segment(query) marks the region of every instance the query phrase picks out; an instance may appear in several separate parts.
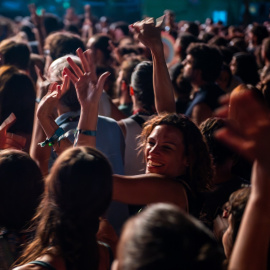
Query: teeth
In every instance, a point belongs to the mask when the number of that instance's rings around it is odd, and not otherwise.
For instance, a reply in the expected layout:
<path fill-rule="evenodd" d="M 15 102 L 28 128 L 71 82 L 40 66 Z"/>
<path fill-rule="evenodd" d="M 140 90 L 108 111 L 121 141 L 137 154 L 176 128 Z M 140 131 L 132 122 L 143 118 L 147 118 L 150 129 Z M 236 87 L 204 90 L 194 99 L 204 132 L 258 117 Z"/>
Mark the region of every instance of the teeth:
<path fill-rule="evenodd" d="M 149 167 L 150 166 L 152 166 L 159 167 L 163 165 L 163 164 L 151 161 L 150 159 L 148 162 Z"/>

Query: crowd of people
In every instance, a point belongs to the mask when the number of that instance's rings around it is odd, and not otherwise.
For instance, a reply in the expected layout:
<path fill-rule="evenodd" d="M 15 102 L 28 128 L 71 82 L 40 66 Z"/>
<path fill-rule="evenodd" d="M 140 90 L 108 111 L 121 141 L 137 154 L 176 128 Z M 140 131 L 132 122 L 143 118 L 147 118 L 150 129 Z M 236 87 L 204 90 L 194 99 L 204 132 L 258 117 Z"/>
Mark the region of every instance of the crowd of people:
<path fill-rule="evenodd" d="M 29 17 L 12 20 L 0 16 L 0 270 L 76 270 L 80 269 L 119 270 L 177 269 L 238 270 L 269 269 L 270 211 L 270 142 L 270 25 L 254 23 L 247 26 L 226 26 L 208 19 L 204 23 L 184 21 L 176 22 L 173 11 L 165 10 L 164 15 L 156 19 L 147 17 L 130 25 L 124 22 L 110 22 L 106 17 L 96 18 L 91 12 L 91 7 L 86 4 L 84 14 L 79 17 L 71 7 L 62 20 L 54 14 L 43 13 L 39 16 L 34 5 L 29 5 Z M 169 35 L 174 48 L 166 46 L 163 38 Z"/>

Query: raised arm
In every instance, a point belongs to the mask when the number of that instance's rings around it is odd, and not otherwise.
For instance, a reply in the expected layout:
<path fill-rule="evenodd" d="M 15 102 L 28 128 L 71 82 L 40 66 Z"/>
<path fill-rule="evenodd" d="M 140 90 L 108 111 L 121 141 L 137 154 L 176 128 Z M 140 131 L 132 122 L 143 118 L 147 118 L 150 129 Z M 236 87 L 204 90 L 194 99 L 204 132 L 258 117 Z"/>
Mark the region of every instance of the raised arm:
<path fill-rule="evenodd" d="M 39 122 L 47 137 L 45 141 L 40 143 L 40 147 L 45 147 L 52 146 L 54 150 L 58 155 L 72 145 L 68 139 L 64 136 L 64 132 L 55 122 L 54 112 L 57 106 L 57 104 L 62 94 L 67 90 L 68 80 L 67 74 L 66 76 L 65 74 L 62 86 L 56 83 L 52 84 L 48 92 L 42 99 L 37 109 L 37 115 Z"/>
<path fill-rule="evenodd" d="M 142 174 L 144 175 L 130 176 L 114 175 L 113 200 L 114 200 L 129 204 L 147 204 L 161 202 L 165 202 L 172 203 L 178 206 L 186 212 L 188 207 L 187 196 L 184 187 L 179 183 L 170 179 L 169 179 L 164 176 L 156 174 Z"/>
<path fill-rule="evenodd" d="M 247 158 L 254 161 L 252 173 L 251 194 L 244 213 L 229 264 L 229 270 L 251 270 L 258 269 L 262 270 L 267 269 L 268 253 L 270 237 L 270 198 L 269 194 L 270 188 L 270 144 L 269 140 L 270 136 L 270 128 L 269 111 L 252 96 L 252 93 L 248 92 L 234 97 L 234 101 L 239 109 L 239 120 L 238 127 L 228 127 L 217 132 L 216 137 L 236 150 Z M 223 109 L 220 113 L 220 115 L 226 114 L 227 109 Z"/>
<path fill-rule="evenodd" d="M 176 111 L 174 96 L 173 91 L 173 87 L 165 60 L 163 48 L 163 44 L 161 38 L 161 26 L 165 16 L 157 19 L 157 24 L 154 23 L 154 18 L 147 18 L 141 22 L 137 22 L 131 25 L 131 26 L 137 34 L 138 39 L 147 47 L 151 50 L 153 62 L 153 82 L 155 97 L 155 103 L 156 109 L 158 113 L 166 112 L 170 112 L 172 113 Z"/>
<path fill-rule="evenodd" d="M 77 54 L 80 58 L 82 63 L 82 69 L 77 65 L 76 65 L 71 58 L 67 58 L 68 62 L 75 74 L 75 76 L 69 69 L 65 68 L 64 70 L 71 80 L 75 86 L 77 94 L 81 107 L 81 112 L 79 121 L 77 129 L 77 136 L 73 144 L 79 146 L 87 145 L 95 148 L 96 142 L 96 134 L 98 111 L 99 102 L 103 89 L 104 84 L 106 79 L 110 74 L 109 72 L 103 73 L 97 81 L 96 77 L 95 68 L 92 61 L 91 56 L 91 52 L 92 51 L 88 50 L 84 52 L 80 48 L 77 50 Z"/>

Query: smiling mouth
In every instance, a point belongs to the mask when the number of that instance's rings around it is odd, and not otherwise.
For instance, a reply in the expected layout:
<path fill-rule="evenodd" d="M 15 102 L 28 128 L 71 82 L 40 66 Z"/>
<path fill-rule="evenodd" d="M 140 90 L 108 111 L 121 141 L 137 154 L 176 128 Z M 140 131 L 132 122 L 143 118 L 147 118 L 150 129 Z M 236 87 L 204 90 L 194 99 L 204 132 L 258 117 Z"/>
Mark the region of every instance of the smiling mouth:
<path fill-rule="evenodd" d="M 161 167 L 164 165 L 162 163 L 154 162 L 150 160 L 149 160 L 147 164 L 148 167 Z"/>

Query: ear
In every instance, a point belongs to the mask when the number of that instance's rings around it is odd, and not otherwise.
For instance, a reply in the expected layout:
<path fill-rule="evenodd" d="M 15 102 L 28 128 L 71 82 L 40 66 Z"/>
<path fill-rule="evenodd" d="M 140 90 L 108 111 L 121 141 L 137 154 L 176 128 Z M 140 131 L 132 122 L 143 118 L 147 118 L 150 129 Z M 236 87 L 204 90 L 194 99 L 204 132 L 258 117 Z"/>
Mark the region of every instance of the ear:
<path fill-rule="evenodd" d="M 134 90 L 132 86 L 129 87 L 130 91 L 130 96 L 134 96 Z"/>

